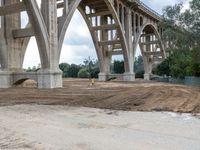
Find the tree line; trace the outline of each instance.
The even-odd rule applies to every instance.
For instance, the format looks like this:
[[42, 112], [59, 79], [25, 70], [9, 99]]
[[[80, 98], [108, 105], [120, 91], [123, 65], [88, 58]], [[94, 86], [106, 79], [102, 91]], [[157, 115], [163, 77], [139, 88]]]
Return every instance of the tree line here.
[[98, 78], [98, 75], [100, 71], [99, 66], [99, 64], [97, 60], [92, 60], [89, 56], [89, 58], [84, 60], [83, 63], [83, 64], [78, 65], [74, 64], [62, 63], [59, 65], [59, 67], [63, 72], [63, 77], [65, 78], [70, 77], [75, 78], [79, 77], [80, 78]]
[[166, 51], [168, 55], [168, 58], [155, 68], [153, 72], [159, 75], [166, 75], [171, 76], [177, 78], [183, 78], [186, 76], [195, 76], [200, 77], [200, 0], [192, 0], [190, 3], [190, 7], [183, 12], [183, 4], [177, 4], [173, 6], [168, 6], [163, 9], [163, 16], [164, 20], [161, 24], [164, 29], [163, 41], [168, 41], [169, 47]]
[[[98, 75], [100, 71], [99, 64], [98, 60], [94, 60], [89, 57], [90, 58], [85, 59], [82, 64], [79, 65], [75, 64], [62, 63], [58, 65], [60, 69], [63, 73], [63, 78], [98, 78]], [[143, 77], [144, 72], [144, 68], [142, 56], [138, 56], [136, 59], [134, 69], [135, 67], [136, 77], [141, 78]], [[112, 64], [111, 62], [111, 73], [121, 74], [124, 73], [124, 61], [118, 60], [114, 60]], [[39, 67], [34, 66], [31, 68], [25, 69], [26, 72], [36, 72], [40, 69], [40, 65], [37, 66]]]
[[[84, 60], [83, 64], [79, 65], [74, 64], [62, 63], [59, 66], [60, 68], [63, 72], [63, 77], [65, 78], [69, 77], [76, 78], [98, 78], [98, 75], [100, 71], [99, 66], [99, 64], [97, 60], [91, 60], [90, 57], [89, 58]], [[120, 60], [114, 60], [110, 67], [111, 67], [111, 73], [121, 74], [124, 73], [125, 69], [124, 68], [124, 61]], [[140, 56], [136, 58], [135, 67], [134, 67], [136, 72], [136, 76], [140, 78], [142, 78], [144, 73], [144, 68], [142, 56]]]

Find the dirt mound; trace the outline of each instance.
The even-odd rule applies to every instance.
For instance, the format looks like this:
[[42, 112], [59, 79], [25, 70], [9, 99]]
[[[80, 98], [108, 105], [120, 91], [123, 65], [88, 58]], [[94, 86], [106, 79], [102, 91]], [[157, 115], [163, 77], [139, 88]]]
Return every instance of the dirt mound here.
[[89, 80], [77, 80], [69, 79], [64, 81], [64, 88], [58, 89], [52, 89], [47, 90], [41, 89], [20, 88], [2, 89], [0, 91], [0, 106], [7, 105], [24, 104], [28, 104], [33, 103], [33, 104], [56, 105], [85, 106], [86, 107], [102, 108], [118, 110], [143, 111], [164, 111], [185, 112], [200, 113], [200, 88], [187, 86], [167, 84], [163, 83], [139, 81], [134, 82], [130, 83], [120, 82], [96, 82], [94, 86], [90, 86]]
[[37, 88], [37, 82], [33, 80], [29, 79], [24, 79], [26, 80], [22, 80], [22, 81], [15, 84], [15, 87], [19, 87], [28, 88]]

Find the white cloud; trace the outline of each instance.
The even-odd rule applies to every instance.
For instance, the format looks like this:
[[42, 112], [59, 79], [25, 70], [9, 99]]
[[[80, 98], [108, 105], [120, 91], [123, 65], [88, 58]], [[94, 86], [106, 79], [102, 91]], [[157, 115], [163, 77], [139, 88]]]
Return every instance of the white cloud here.
[[94, 48], [90, 48], [86, 45], [82, 45], [82, 46], [79, 45], [77, 46], [63, 45], [60, 61], [61, 62], [66, 62], [72, 64], [72, 63], [79, 64], [83, 63], [84, 60], [90, 56], [92, 58], [96, 58], [96, 52]]

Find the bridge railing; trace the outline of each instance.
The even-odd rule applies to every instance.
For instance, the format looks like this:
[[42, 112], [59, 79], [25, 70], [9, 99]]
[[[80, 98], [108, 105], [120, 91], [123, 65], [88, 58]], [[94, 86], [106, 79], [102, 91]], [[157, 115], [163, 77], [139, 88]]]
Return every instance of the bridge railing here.
[[157, 12], [148, 6], [140, 0], [138, 1], [141, 6], [142, 6], [155, 15], [160, 18], [162, 18], [162, 16]]

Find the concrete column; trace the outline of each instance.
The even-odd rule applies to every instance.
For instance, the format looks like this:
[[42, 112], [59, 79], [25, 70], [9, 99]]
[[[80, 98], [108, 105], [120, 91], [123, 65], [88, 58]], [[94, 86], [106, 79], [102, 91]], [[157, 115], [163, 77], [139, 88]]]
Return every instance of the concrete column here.
[[69, 4], [68, 1], [70, 0], [64, 0], [64, 5], [63, 14], [67, 15], [69, 11], [69, 7], [68, 4]]
[[[126, 9], [125, 28], [125, 32], [126, 38], [128, 45], [128, 53], [129, 51], [128, 56], [129, 57], [126, 61], [125, 59], [125, 64], [128, 63], [128, 68], [124, 67], [126, 68], [124, 75], [124, 80], [131, 81], [135, 80], [135, 75], [133, 71], [134, 67], [134, 57], [133, 44], [132, 35], [133, 37], [132, 22], [132, 16], [131, 11], [130, 9]], [[127, 61], [129, 62], [126, 62]]]
[[[149, 56], [145, 55], [143, 55], [144, 65], [144, 72], [145, 70], [144, 79], [146, 80], [150, 80], [152, 72], [152, 65], [151, 58]], [[147, 52], [151, 50], [151, 48], [150, 44], [146, 44], [146, 48], [145, 51], [147, 51]], [[146, 41], [147, 43], [150, 42], [151, 37], [149, 36], [144, 37], [146, 38]]]
[[136, 43], [137, 35], [137, 31], [136, 27], [137, 29], [136, 20], [136, 14], [135, 11], [133, 17], [134, 15], [134, 24], [133, 22], [134, 28], [133, 26], [134, 30], [134, 34], [133, 32], [134, 35], [134, 39]]
[[117, 11], [116, 9], [118, 16], [120, 14], [119, 11], [119, 3], [120, 2], [116, 1], [117, 7]]
[[[22, 71], [22, 65], [23, 61], [21, 47], [22, 49], [22, 45], [21, 43], [23, 39], [15, 39], [14, 40], [12, 31], [15, 29], [20, 29], [21, 27], [20, 13], [15, 13], [17, 14], [13, 14], [5, 16], [4, 17], [4, 22], [5, 26], [1, 29], [4, 30], [4, 34], [3, 41], [5, 38], [5, 48], [7, 51], [7, 64], [3, 64], [6, 66], [4, 66], [5, 68], [3, 69], [7, 69], [10, 71]], [[14, 3], [19, 2], [19, 0], [6, 0], [5, 3], [5, 5], [8, 5]]]
[[[1, 19], [0, 37], [1, 38], [0, 43], [1, 47], [0, 48], [0, 57], [1, 61], [0, 74], [0, 88], [6, 88], [11, 87], [13, 83], [12, 78], [13, 72], [21, 72], [23, 71], [22, 67], [23, 63], [23, 54], [22, 50], [23, 42], [24, 39], [14, 39], [13, 36], [13, 30], [18, 29], [20, 29], [21, 26], [20, 13], [14, 13], [16, 14], [5, 15], [7, 16], [2, 16]], [[19, 2], [21, 0], [6, 0], [3, 2], [1, 2], [2, 6], [4, 5], [8, 5]]]
[[[111, 56], [109, 52], [108, 46], [106, 45], [107, 46], [102, 46], [101, 48], [103, 52], [103, 57], [101, 62], [99, 63], [103, 63], [101, 65], [101, 69], [99, 75], [99, 80], [102, 81], [107, 81], [110, 73], [111, 60]], [[101, 38], [100, 36], [101, 41], [108, 41], [108, 31], [106, 30], [102, 30], [101, 33]], [[101, 25], [109, 23], [107, 21], [107, 17], [105, 16], [101, 16], [100, 23]]]
[[140, 27], [141, 29], [140, 23], [141, 25], [140, 20], [140, 14], [138, 14], [138, 26], [137, 24], [138, 28], [138, 34], [140, 31]]
[[121, 10], [121, 14], [122, 26], [124, 30], [125, 24], [125, 14], [124, 16], [125, 12], [124, 14], [125, 10], [125, 9], [123, 5], [122, 4]]
[[57, 22], [57, 0], [42, 0], [41, 3], [41, 9], [44, 20], [47, 28], [49, 41], [49, 48], [47, 51], [49, 57], [48, 64], [49, 62], [48, 68], [42, 68], [42, 69], [38, 71], [38, 84], [39, 88], [53, 88], [62, 87], [62, 73], [60, 69], [59, 68], [59, 59], [58, 40], [58, 27]]

